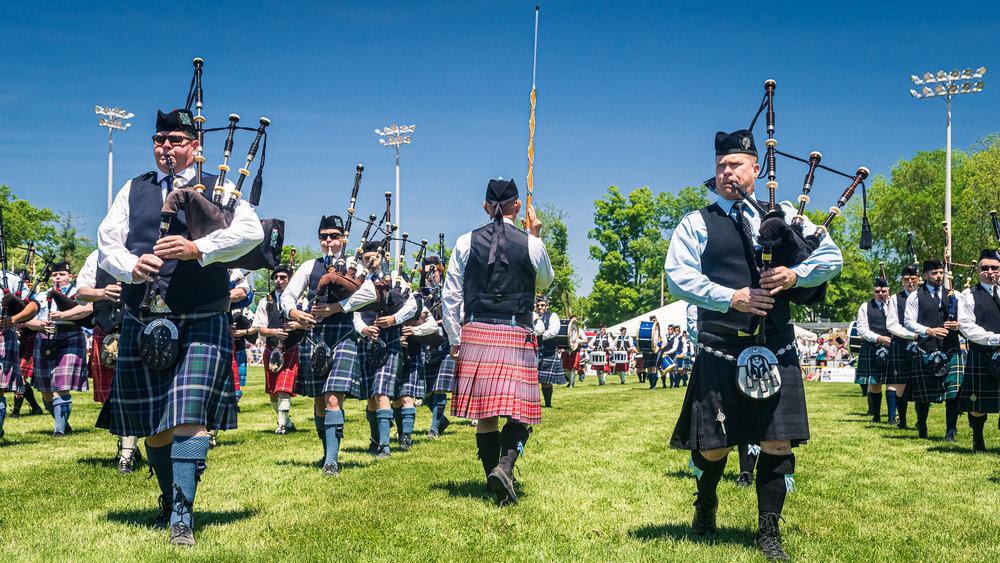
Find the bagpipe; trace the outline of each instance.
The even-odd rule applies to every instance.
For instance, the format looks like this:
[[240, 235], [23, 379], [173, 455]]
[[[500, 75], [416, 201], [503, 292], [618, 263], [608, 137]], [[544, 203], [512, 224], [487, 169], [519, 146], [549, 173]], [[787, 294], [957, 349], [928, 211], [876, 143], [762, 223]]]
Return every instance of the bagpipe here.
[[[55, 255], [48, 256], [40, 278], [32, 282], [32, 273], [36, 254], [36, 247], [32, 241], [28, 241], [26, 247], [17, 247], [25, 251], [25, 258], [16, 289], [10, 288], [8, 278], [9, 267], [2, 206], [0, 206], [0, 289], [2, 293], [0, 300], [0, 317], [13, 317], [16, 323], [29, 319], [17, 319], [31, 303], [39, 285], [47, 282], [51, 273], [51, 265], [55, 259]], [[22, 295], [26, 287], [30, 288], [26, 295]]]

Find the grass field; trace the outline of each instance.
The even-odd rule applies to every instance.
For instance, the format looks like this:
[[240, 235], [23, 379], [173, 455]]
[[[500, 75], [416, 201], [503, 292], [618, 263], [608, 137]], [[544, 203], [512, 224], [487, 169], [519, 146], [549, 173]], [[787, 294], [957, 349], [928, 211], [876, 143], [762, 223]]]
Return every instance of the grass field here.
[[[205, 560], [415, 560], [733, 561], [762, 560], [752, 545], [756, 524], [755, 492], [734, 486], [739, 463], [734, 451], [720, 487], [719, 536], [709, 540], [689, 538], [694, 483], [687, 473], [688, 454], [667, 446], [684, 390], [648, 390], [632, 376], [627, 385], [597, 386], [594, 377], [574, 389], [556, 388], [553, 409], [545, 409], [520, 463], [520, 505], [499, 509], [485, 490], [471, 425], [455, 424], [436, 442], [424, 438], [430, 413], [419, 407], [414, 449], [377, 462], [365, 453], [369, 433], [360, 402], [349, 402], [340, 477], [324, 479], [319, 468], [320, 451], [306, 398], [295, 398], [292, 417], [301, 430], [281, 437], [273, 434], [275, 416], [264, 393], [262, 369], [252, 367], [237, 430], [222, 434], [197, 492], [195, 547], [171, 548], [166, 533], [148, 527], [157, 512], [155, 479], [147, 480], [146, 465], [129, 477], [116, 474], [114, 437], [92, 427], [99, 410], [89, 393], [75, 394], [71, 436], [54, 442], [50, 416], [8, 419], [0, 457], [0, 550], [3, 560], [127, 560], [170, 561], [182, 556]], [[943, 442], [944, 407], [931, 408], [931, 441], [916, 441], [915, 433], [869, 422], [856, 384], [806, 383], [813, 440], [797, 450], [797, 491], [785, 501], [784, 547], [795, 561], [1000, 561], [1000, 439], [994, 414], [987, 427], [988, 454], [970, 455], [970, 430], [961, 418], [958, 444]]]

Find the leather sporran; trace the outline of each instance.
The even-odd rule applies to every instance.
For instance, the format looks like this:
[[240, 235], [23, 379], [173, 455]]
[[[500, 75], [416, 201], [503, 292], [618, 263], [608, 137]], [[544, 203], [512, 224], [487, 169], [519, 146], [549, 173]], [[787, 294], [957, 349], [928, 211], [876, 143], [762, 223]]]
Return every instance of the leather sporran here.
[[312, 347], [310, 365], [314, 375], [318, 375], [324, 377], [328, 375], [332, 366], [332, 354], [328, 345], [324, 342], [317, 342]]
[[179, 355], [178, 330], [175, 324], [166, 318], [157, 318], [146, 326], [141, 336], [139, 349], [142, 362], [149, 369], [161, 371], [171, 368], [176, 362]]
[[880, 346], [876, 348], [874, 355], [874, 364], [877, 369], [884, 369], [888, 366], [889, 358], [889, 348], [884, 346]]
[[54, 334], [45, 337], [40, 340], [40, 351], [43, 358], [49, 361], [56, 359], [58, 355], [58, 344]]
[[385, 344], [381, 339], [371, 340], [366, 344], [365, 363], [366, 370], [370, 373], [375, 372], [386, 364], [389, 357], [389, 353]]
[[948, 356], [940, 351], [936, 351], [929, 354], [925, 355], [924, 359], [926, 371], [931, 375], [938, 378], [943, 378], [947, 376], [950, 368]]
[[272, 373], [278, 373], [285, 367], [285, 356], [282, 348], [276, 347], [271, 352], [267, 360], [267, 364], [268, 370]]
[[109, 369], [114, 368], [119, 354], [120, 336], [120, 331], [114, 331], [104, 336], [99, 353], [99, 359], [102, 366]]

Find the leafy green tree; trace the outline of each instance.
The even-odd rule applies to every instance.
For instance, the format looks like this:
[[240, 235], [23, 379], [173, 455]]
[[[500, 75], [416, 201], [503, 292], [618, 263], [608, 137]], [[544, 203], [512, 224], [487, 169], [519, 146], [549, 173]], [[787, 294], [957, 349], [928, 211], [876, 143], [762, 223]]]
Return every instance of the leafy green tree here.
[[551, 296], [551, 308], [562, 318], [567, 318], [573, 314], [576, 297], [576, 291], [579, 281], [575, 273], [568, 254], [568, 230], [563, 221], [566, 215], [564, 211], [548, 203], [543, 203], [536, 206], [536, 213], [542, 225], [541, 238], [545, 244], [547, 252], [555, 274]]
[[[29, 242], [34, 242], [38, 248], [39, 256], [54, 249], [57, 231], [53, 223], [58, 219], [57, 215], [47, 208], [36, 208], [28, 201], [17, 197], [8, 185], [0, 185], [0, 205], [3, 209], [4, 228], [3, 232], [7, 250], [8, 266], [12, 270], [22, 267], [26, 252], [22, 248]], [[41, 259], [35, 265], [40, 267]]]

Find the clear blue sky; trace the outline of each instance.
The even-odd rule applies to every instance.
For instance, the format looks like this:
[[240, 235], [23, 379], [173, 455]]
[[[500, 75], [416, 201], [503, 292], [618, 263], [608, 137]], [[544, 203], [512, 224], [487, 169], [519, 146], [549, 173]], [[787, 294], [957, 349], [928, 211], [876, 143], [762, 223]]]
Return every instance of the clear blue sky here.
[[[356, 163], [367, 166], [357, 213], [365, 216], [384, 207], [383, 192], [393, 186], [393, 153], [378, 144], [373, 128], [396, 123], [419, 125], [412, 144], [402, 148], [403, 231], [433, 240], [444, 230], [448, 244], [486, 218], [478, 208], [489, 177], [513, 177], [524, 190], [534, 2], [243, 3], [201, 2], [80, 4], [57, 1], [46, 3], [8, 2], [1, 9], [5, 52], [0, 88], [5, 114], [0, 135], [0, 181], [35, 204], [82, 217], [83, 235], [93, 238], [106, 206], [107, 129], [98, 127], [93, 105], [119, 106], [136, 113], [131, 130], [116, 134], [114, 186], [153, 168], [150, 141], [156, 110], [183, 106], [195, 56], [205, 59], [205, 114], [211, 127], [225, 124], [228, 113], [237, 112], [249, 126], [262, 114], [272, 118], [260, 215], [286, 219], [288, 244], [314, 245], [318, 215], [345, 212]], [[747, 127], [769, 77], [777, 81], [776, 109], [779, 149], [803, 155], [820, 149], [825, 163], [849, 172], [864, 164], [875, 174], [887, 174], [897, 161], [944, 146], [944, 101], [911, 99], [909, 74], [987, 65], [986, 90], [956, 99], [953, 109], [954, 148], [968, 149], [978, 138], [1000, 130], [1000, 68], [995, 36], [1000, 24], [996, 2], [669, 3], [542, 2], [538, 54], [535, 184], [537, 198], [567, 211], [571, 251], [587, 295], [598, 264], [587, 257], [594, 202], [613, 184], [627, 191], [647, 184], [655, 191], [676, 191], [713, 174], [713, 132]], [[782, 160], [779, 164], [780, 197], [793, 200], [800, 190], [804, 167]], [[845, 186], [843, 179], [822, 174], [814, 190], [814, 206], [828, 208]], [[209, 136], [205, 151], [209, 171], [221, 162], [222, 137]], [[233, 160], [243, 160], [250, 138], [238, 138]]]

